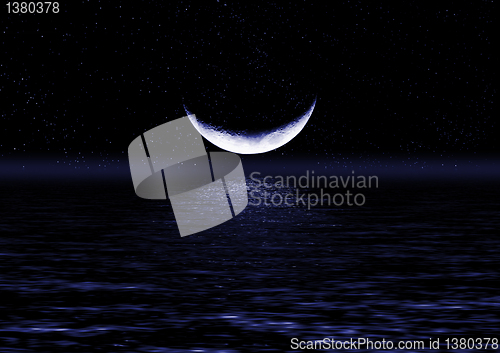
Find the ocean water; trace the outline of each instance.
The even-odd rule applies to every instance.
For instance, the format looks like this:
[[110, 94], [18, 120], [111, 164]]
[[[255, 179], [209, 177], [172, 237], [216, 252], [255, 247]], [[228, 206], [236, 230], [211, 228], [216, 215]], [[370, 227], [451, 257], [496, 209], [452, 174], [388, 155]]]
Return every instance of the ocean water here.
[[446, 338], [499, 337], [500, 319], [499, 269], [500, 189], [497, 183], [476, 179], [463, 180], [439, 179], [381, 182], [378, 189], [365, 190], [366, 201], [363, 206], [315, 206], [255, 205], [255, 200], [237, 217], [219, 226], [197, 234], [180, 238], [169, 202], [139, 199], [134, 193], [130, 179], [40, 180], [35, 178], [1, 182], [2, 209], [0, 224], [0, 352], [292, 352], [291, 339], [320, 340], [327, 337], [342, 340], [365, 338], [390, 341], [440, 339], [442, 351], [455, 351], [443, 345]]

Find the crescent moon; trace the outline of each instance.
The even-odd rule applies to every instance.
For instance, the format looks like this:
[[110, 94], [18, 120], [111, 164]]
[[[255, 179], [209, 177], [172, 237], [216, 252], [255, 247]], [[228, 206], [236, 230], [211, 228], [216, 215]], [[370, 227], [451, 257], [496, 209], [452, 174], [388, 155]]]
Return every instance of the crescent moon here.
[[264, 153], [279, 148], [287, 143], [300, 133], [307, 123], [314, 109], [316, 102], [316, 97], [307, 111], [297, 118], [292, 121], [277, 128], [256, 134], [249, 135], [241, 131], [232, 131], [223, 129], [201, 121], [184, 106], [190, 120], [199, 133], [209, 141], [215, 145], [223, 149], [234, 153], [243, 154], [255, 154]]

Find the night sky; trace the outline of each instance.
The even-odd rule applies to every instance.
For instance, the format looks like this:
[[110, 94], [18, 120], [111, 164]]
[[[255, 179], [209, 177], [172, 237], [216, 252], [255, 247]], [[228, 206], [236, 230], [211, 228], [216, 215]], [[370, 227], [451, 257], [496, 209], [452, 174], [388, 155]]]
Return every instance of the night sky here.
[[[437, 3], [427, 6], [412, 1], [395, 4], [348, 1], [325, 4], [306, 2], [288, 4], [240, 5], [216, 1], [199, 3], [121, 2], [81, 1], [61, 4], [58, 14], [8, 14], [5, 6], [2, 11], [1, 109], [2, 119], [0, 149], [4, 167], [9, 163], [20, 169], [37, 161], [48, 166], [62, 165], [77, 169], [127, 167], [127, 149], [130, 142], [140, 134], [167, 121], [185, 116], [184, 103], [196, 114], [219, 124], [251, 130], [260, 130], [279, 125], [302, 114], [317, 96], [316, 108], [304, 130], [288, 144], [259, 158], [278, 156], [308, 158], [335, 162], [371, 156], [397, 157], [410, 163], [420, 159], [463, 158], [469, 161], [498, 153], [496, 120], [493, 116], [494, 77], [491, 41], [493, 2], [477, 1], [468, 5]], [[206, 141], [207, 149], [218, 149]]]

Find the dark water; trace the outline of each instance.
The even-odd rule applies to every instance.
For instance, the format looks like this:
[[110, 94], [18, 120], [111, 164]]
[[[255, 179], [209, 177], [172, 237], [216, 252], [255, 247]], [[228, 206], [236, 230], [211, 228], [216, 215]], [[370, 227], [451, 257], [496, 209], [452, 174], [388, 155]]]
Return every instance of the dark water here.
[[363, 337], [396, 341], [454, 337], [499, 337], [499, 297], [500, 191], [498, 184], [475, 180], [462, 181], [382, 182], [380, 188], [366, 193], [366, 204], [361, 207], [313, 207], [249, 206], [241, 215], [218, 227], [184, 238], [180, 238], [169, 203], [135, 197], [130, 180], [58, 181], [38, 181], [34, 179], [2, 182], [2, 211], [0, 223], [0, 345], [2, 352], [46, 351], [51, 352], [291, 352], [291, 337], [308, 340], [330, 337], [340, 340]]

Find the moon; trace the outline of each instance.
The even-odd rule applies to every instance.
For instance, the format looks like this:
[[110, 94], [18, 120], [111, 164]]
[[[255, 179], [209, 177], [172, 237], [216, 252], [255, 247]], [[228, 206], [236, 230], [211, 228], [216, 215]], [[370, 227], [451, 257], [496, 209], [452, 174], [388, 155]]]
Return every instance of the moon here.
[[307, 123], [313, 112], [316, 102], [316, 97], [307, 111], [292, 121], [274, 129], [262, 132], [249, 134], [243, 131], [236, 131], [226, 130], [221, 127], [214, 126], [208, 123], [201, 121], [184, 106], [190, 120], [199, 133], [209, 141], [215, 145], [223, 149], [234, 153], [243, 154], [255, 154], [264, 153], [279, 148], [287, 143], [300, 133]]

